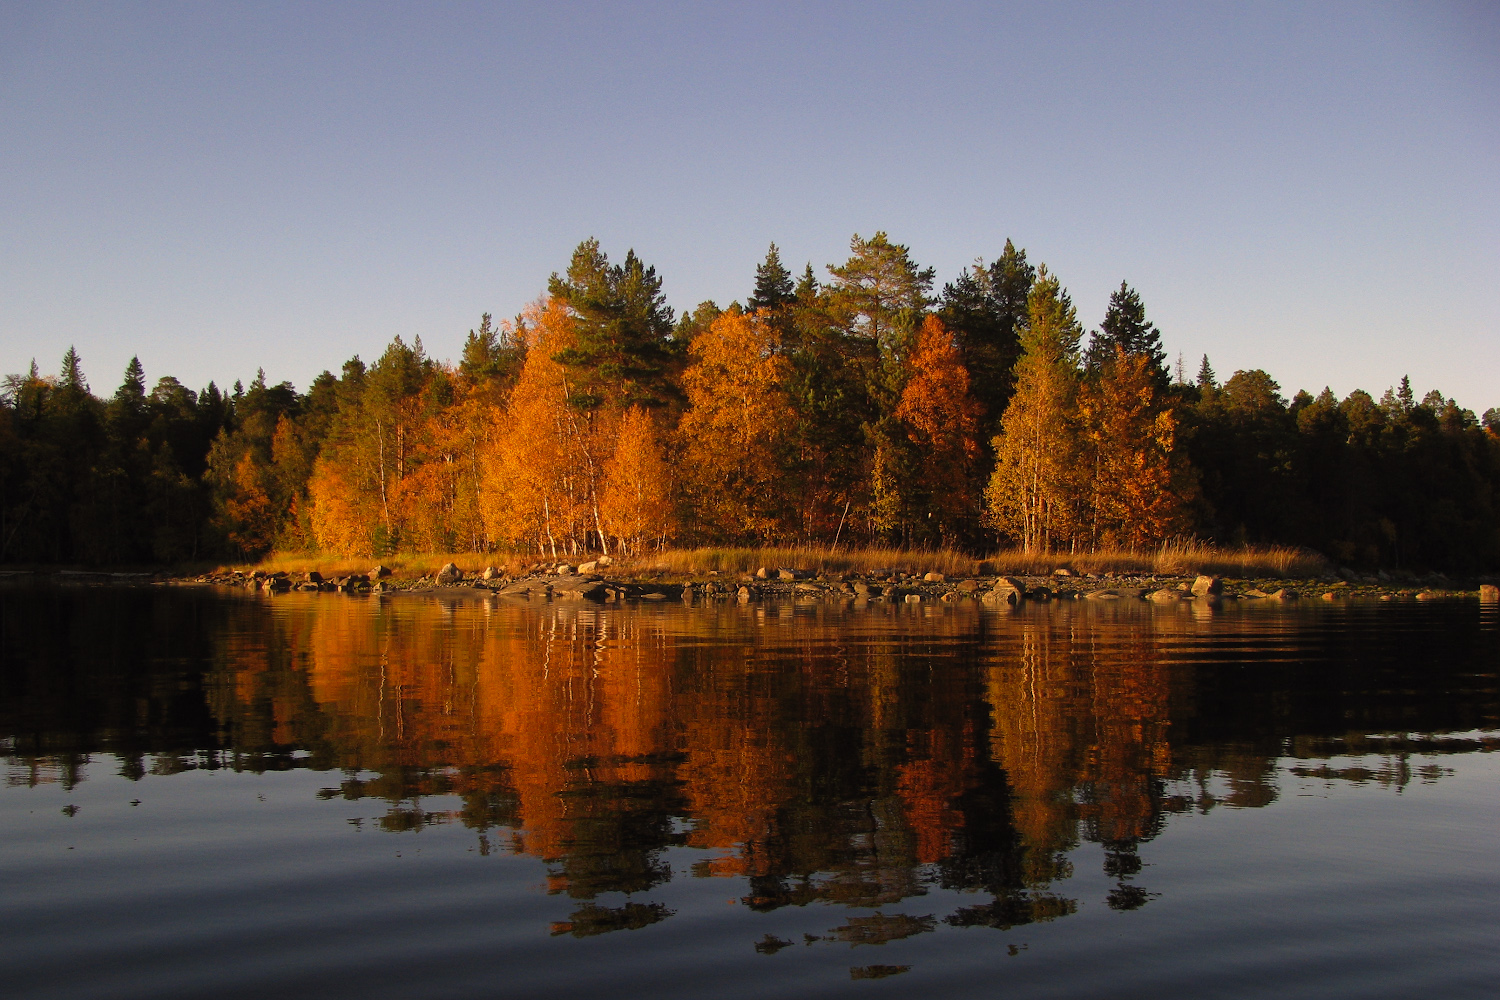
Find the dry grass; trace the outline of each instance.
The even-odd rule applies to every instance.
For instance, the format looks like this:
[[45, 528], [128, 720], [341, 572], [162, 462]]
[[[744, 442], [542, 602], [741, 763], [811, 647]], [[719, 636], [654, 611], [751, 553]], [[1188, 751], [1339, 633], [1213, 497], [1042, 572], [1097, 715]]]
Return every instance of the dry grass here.
[[712, 570], [722, 573], [750, 573], [763, 566], [773, 570], [782, 567], [837, 573], [870, 575], [883, 571], [922, 573], [935, 570], [954, 577], [1000, 574], [1045, 575], [1062, 566], [1078, 572], [1177, 575], [1208, 573], [1238, 577], [1306, 578], [1327, 572], [1328, 564], [1320, 555], [1299, 548], [1279, 546], [1226, 549], [1194, 541], [1175, 541], [1149, 551], [1120, 550], [1046, 554], [1004, 551], [981, 558], [949, 550], [913, 550], [880, 548], [840, 549], [813, 546], [776, 548], [703, 548], [653, 553], [621, 562], [626, 570], [658, 570], [681, 575], [700, 575]]
[[[1234, 577], [1309, 578], [1328, 571], [1328, 563], [1314, 552], [1287, 546], [1222, 548], [1195, 541], [1172, 541], [1155, 550], [1041, 554], [1006, 550], [982, 558], [954, 551], [807, 546], [762, 548], [705, 548], [672, 550], [619, 559], [615, 571], [623, 574], [664, 573], [676, 576], [703, 576], [711, 571], [735, 575], [752, 573], [759, 568], [793, 568], [833, 574], [872, 575], [894, 572], [919, 573], [937, 571], [952, 577], [1004, 574], [1045, 575], [1062, 566], [1078, 572], [1171, 575], [1210, 573]], [[256, 564], [237, 565], [233, 569], [296, 573], [317, 570], [327, 576], [367, 571], [378, 562], [390, 568], [395, 576], [408, 578], [434, 574], [449, 561], [470, 574], [492, 565], [513, 575], [550, 563], [531, 554], [501, 553], [490, 554], [460, 553], [397, 556], [381, 560], [327, 556], [310, 553], [281, 553]]]
[[1061, 566], [1079, 572], [1101, 573], [1108, 572], [1159, 575], [1189, 575], [1204, 573], [1236, 577], [1306, 578], [1320, 575], [1330, 569], [1327, 561], [1319, 554], [1300, 548], [1284, 546], [1225, 548], [1191, 540], [1169, 542], [1154, 550], [1110, 550], [1080, 553], [1030, 554], [1018, 551], [999, 552], [985, 560], [996, 572], [1023, 575], [1046, 574]]

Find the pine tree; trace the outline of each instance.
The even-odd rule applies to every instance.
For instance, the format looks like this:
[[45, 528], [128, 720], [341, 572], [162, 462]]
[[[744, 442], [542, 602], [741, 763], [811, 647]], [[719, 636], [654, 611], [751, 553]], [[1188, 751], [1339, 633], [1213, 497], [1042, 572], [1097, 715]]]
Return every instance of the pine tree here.
[[578, 246], [565, 276], [551, 275], [548, 294], [572, 311], [577, 321], [576, 342], [556, 357], [572, 372], [571, 404], [586, 411], [606, 405], [620, 409], [636, 404], [660, 406], [675, 395], [670, 375], [673, 310], [666, 305], [654, 267], [646, 267], [631, 249], [621, 265], [612, 265], [592, 237]]
[[882, 231], [867, 240], [856, 234], [851, 239], [851, 257], [842, 265], [828, 265], [834, 302], [848, 318], [850, 332], [874, 343], [883, 354], [896, 355], [903, 352], [902, 335], [913, 333], [929, 300], [927, 296], [935, 276], [934, 268], [919, 268], [911, 258], [908, 246], [891, 243], [886, 233]]
[[796, 291], [790, 272], [783, 266], [777, 246], [772, 242], [763, 263], [757, 266], [754, 291], [747, 301], [747, 309], [752, 312], [761, 310], [778, 311], [795, 301]]
[[1017, 250], [1009, 239], [999, 259], [986, 266], [981, 258], [943, 289], [938, 313], [955, 335], [971, 380], [974, 397], [984, 406], [987, 425], [996, 429], [1013, 387], [1012, 370], [1019, 353], [1019, 336], [1027, 320], [1027, 299], [1035, 278], [1035, 269], [1027, 262], [1025, 250]]

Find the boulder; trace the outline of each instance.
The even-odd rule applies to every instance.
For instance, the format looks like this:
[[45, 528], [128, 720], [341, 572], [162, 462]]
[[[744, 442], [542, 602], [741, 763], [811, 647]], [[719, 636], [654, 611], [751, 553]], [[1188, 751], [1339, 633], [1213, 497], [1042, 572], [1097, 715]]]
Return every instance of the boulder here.
[[923, 578], [924, 582], [931, 583], [940, 583], [945, 582], [946, 578], [942, 572], [932, 571], [925, 574]]
[[1044, 602], [1051, 600], [1054, 595], [1052, 591], [1048, 588], [1040, 586], [1027, 591], [1025, 595], [1027, 599]]
[[1191, 591], [1195, 597], [1202, 598], [1216, 597], [1222, 593], [1223, 583], [1219, 577], [1208, 575], [1199, 575], [1194, 581], [1191, 587]]
[[1489, 604], [1493, 604], [1500, 603], [1500, 588], [1492, 584], [1484, 584], [1479, 587], [1479, 598], [1482, 603]]
[[957, 584], [957, 589], [966, 594], [973, 594], [979, 589], [979, 585], [977, 581], [973, 580], [963, 580]]
[[392, 571], [387, 567], [383, 565], [377, 565], [371, 571], [369, 575], [375, 579], [384, 579], [390, 577]]
[[1182, 600], [1183, 596], [1181, 592], [1175, 590], [1165, 589], [1161, 589], [1152, 592], [1149, 596], [1149, 600], [1155, 603], [1174, 603]]
[[1429, 601], [1437, 599], [1438, 594], [1428, 591], [1421, 591], [1414, 596], [1417, 601]]
[[757, 569], [754, 574], [755, 578], [763, 580], [769, 578], [770, 572], [766, 567], [762, 566]]
[[861, 581], [853, 584], [853, 591], [859, 596], [868, 598], [881, 596], [883, 589], [878, 585], [872, 585]]
[[464, 577], [462, 572], [454, 563], [449, 562], [442, 567], [436, 577], [436, 582], [440, 585], [450, 585], [459, 582]]
[[603, 601], [608, 597], [607, 590], [604, 584], [596, 581], [583, 581], [579, 585], [556, 590], [555, 596], [562, 599], [576, 599], [596, 601]]
[[1285, 602], [1288, 601], [1294, 601], [1299, 598], [1299, 594], [1295, 591], [1283, 588], [1275, 591], [1268, 595], [1268, 599]]
[[491, 565], [486, 567], [483, 571], [481, 575], [484, 580], [488, 581], [497, 579], [501, 574], [495, 566]]
[[1013, 577], [1000, 577], [989, 592], [985, 594], [983, 598], [986, 602], [1019, 604], [1025, 598], [1025, 584], [1020, 580]]
[[747, 586], [742, 586], [738, 589], [737, 596], [738, 600], [743, 603], [750, 601], [754, 597], [752, 590]]
[[1064, 567], [1059, 567], [1054, 570], [1052, 575], [1060, 577], [1071, 577], [1075, 575], [1071, 569]]
[[578, 574], [589, 574], [594, 572], [598, 567], [598, 560], [582, 563], [577, 568]]
[[904, 599], [905, 603], [912, 604], [918, 604], [922, 602], [922, 598], [921, 594], [911, 593], [905, 595]]
[[572, 576], [576, 571], [572, 565], [565, 563], [558, 563], [554, 570], [555, 574], [559, 576]]
[[612, 565], [614, 561], [612, 557], [606, 554], [600, 556], [596, 561], [598, 567], [607, 567]]
[[318, 584], [324, 583], [324, 578], [319, 572], [314, 570], [304, 574], [303, 579], [303, 583]]

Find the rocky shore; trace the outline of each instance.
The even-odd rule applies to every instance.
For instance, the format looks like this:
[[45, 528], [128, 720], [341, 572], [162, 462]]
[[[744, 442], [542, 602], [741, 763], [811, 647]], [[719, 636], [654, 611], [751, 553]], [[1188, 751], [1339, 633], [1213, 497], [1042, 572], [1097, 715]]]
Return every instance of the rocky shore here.
[[1238, 579], [1208, 575], [1172, 576], [1093, 575], [1060, 568], [1046, 576], [985, 575], [956, 579], [934, 572], [919, 575], [900, 571], [879, 571], [861, 575], [821, 573], [794, 567], [761, 568], [752, 574], [705, 573], [686, 577], [657, 570], [620, 571], [608, 557], [578, 565], [560, 563], [534, 567], [513, 577], [493, 567], [468, 575], [450, 562], [436, 574], [402, 579], [378, 565], [363, 573], [324, 577], [321, 573], [222, 572], [171, 582], [232, 586], [269, 593], [432, 594], [487, 596], [523, 601], [577, 600], [605, 603], [791, 600], [905, 603], [976, 601], [1005, 605], [1066, 600], [1171, 602], [1398, 600], [1476, 599], [1500, 604], [1500, 589], [1488, 581], [1453, 581], [1443, 575], [1364, 575], [1346, 571], [1314, 580]]

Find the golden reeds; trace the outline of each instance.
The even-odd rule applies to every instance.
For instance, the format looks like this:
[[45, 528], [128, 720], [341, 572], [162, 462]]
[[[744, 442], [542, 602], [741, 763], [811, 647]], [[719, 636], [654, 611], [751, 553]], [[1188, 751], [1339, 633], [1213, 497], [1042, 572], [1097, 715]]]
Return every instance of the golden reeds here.
[[[950, 550], [808, 546], [674, 549], [618, 559], [614, 571], [624, 575], [659, 573], [688, 577], [715, 573], [736, 575], [783, 568], [852, 575], [940, 572], [952, 577], [1004, 574], [1047, 575], [1059, 568], [1094, 574], [1181, 575], [1208, 573], [1236, 577], [1306, 578], [1321, 575], [1330, 569], [1325, 559], [1316, 553], [1290, 546], [1221, 547], [1194, 540], [1175, 540], [1152, 550], [1109, 550], [1047, 554], [1008, 550], [981, 557]], [[395, 576], [408, 578], [434, 574], [449, 561], [466, 573], [476, 573], [491, 565], [513, 575], [552, 561], [539, 559], [534, 553], [501, 553], [486, 554], [466, 553], [401, 555], [379, 560], [325, 556], [314, 553], [280, 553], [258, 563], [233, 568], [297, 574], [316, 569], [326, 577], [367, 571], [378, 562], [390, 568]]]

